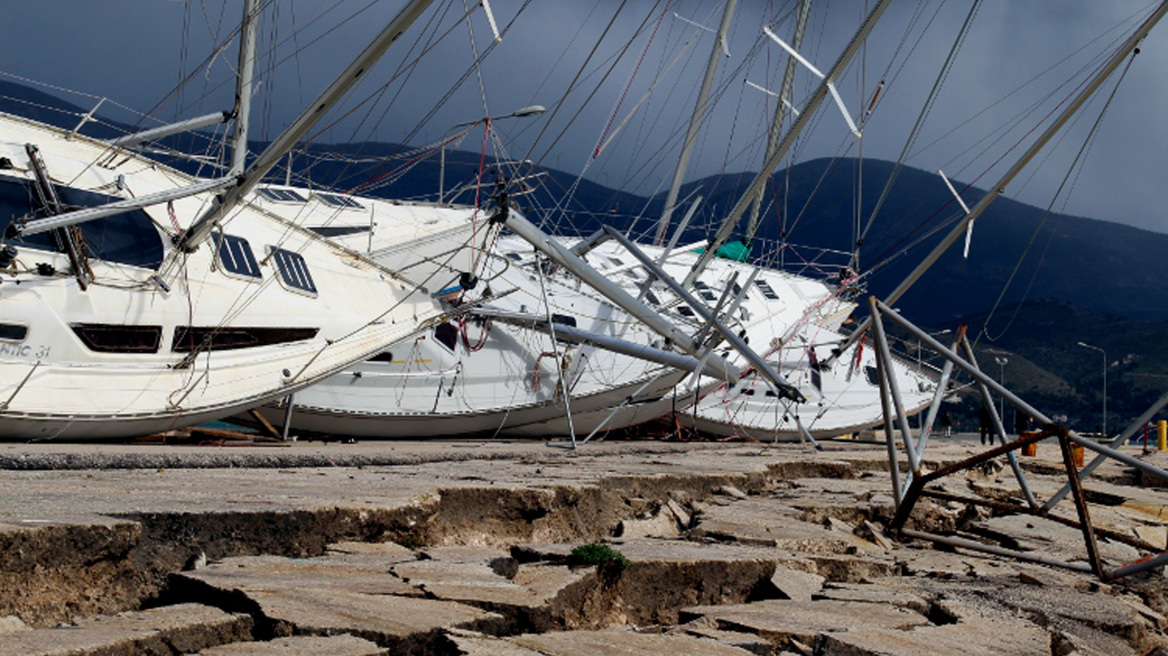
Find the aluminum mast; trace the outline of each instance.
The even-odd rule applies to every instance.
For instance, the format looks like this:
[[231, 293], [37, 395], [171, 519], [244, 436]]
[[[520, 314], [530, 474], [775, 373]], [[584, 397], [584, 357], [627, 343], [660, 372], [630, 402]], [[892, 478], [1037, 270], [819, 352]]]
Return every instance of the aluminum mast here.
[[748, 188], [727, 216], [722, 225], [682, 284], [688, 288], [697, 279], [721, 246], [731, 234], [737, 222], [753, 199], [763, 188], [771, 173], [786, 154], [798, 134], [809, 121], [820, 104], [829, 93], [829, 87], [860, 48], [884, 11], [892, 0], [881, 0], [866, 18], [836, 62], [824, 77], [792, 126], [776, 149], [767, 160]]
[[724, 9], [719, 29], [713, 47], [686, 136], [682, 151], [657, 229], [653, 244], [661, 245], [677, 202], [681, 186], [696, 139], [697, 132], [701, 122], [702, 115], [705, 111], [710, 88], [722, 54], [725, 41], [737, 0], [728, 0]]

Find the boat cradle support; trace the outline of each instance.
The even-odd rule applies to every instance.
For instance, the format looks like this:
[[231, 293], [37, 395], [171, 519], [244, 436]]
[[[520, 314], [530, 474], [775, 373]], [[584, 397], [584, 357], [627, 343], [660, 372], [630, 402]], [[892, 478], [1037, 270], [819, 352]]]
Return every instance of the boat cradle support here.
[[[1081, 481], [1105, 459], [1111, 458], [1162, 479], [1168, 479], [1168, 472], [1116, 449], [1153, 415], [1168, 404], [1168, 392], [1115, 440], [1106, 446], [1084, 437], [1058, 424], [980, 370], [963, 328], [959, 330], [953, 348], [948, 348], [874, 297], [869, 298], [871, 334], [876, 342], [877, 360], [895, 508], [889, 529], [904, 538], [928, 540], [949, 546], [1051, 565], [1093, 574], [1106, 582], [1168, 564], [1168, 552], [1134, 538], [1094, 527]], [[989, 406], [999, 443], [974, 456], [929, 472], [923, 467], [925, 440], [914, 443], [893, 379], [888, 374], [891, 355], [882, 323], [886, 318], [974, 380], [984, 401], [992, 393], [1034, 418], [1042, 427], [1037, 431], [1025, 432], [1012, 441], [1007, 441], [1000, 418]], [[914, 509], [921, 496], [988, 507], [1001, 511], [1036, 515], [1077, 528], [1082, 532], [1088, 563], [1064, 561], [1053, 557], [1010, 549], [950, 535], [944, 535], [908, 527]], [[955, 495], [927, 489], [927, 485], [944, 477], [981, 466], [1004, 454], [1016, 465], [1015, 451], [1053, 437], [1059, 445], [1067, 480], [1065, 487], [1043, 504], [1033, 497], [1020, 466], [1014, 469], [1027, 503], [1010, 503]], [[1124, 542], [1150, 553], [1130, 563], [1109, 567], [1101, 557], [1096, 540], [1097, 535]], [[900, 479], [900, 453], [892, 427], [895, 419], [900, 425], [910, 470], [902, 483]], [[1075, 445], [1094, 451], [1100, 455], [1081, 472], [1075, 463], [1071, 447]], [[1068, 494], [1073, 498], [1077, 520], [1050, 513], [1054, 506]]]

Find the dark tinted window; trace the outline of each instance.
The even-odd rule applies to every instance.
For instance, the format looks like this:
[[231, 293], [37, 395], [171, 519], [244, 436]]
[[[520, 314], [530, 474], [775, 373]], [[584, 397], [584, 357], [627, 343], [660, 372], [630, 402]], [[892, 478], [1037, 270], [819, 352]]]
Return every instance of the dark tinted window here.
[[334, 237], [360, 233], [369, 232], [371, 227], [367, 226], [330, 226], [312, 227], [308, 229], [317, 234], [326, 237]]
[[443, 323], [434, 328], [434, 336], [437, 341], [453, 351], [457, 345], [458, 331], [451, 323]]
[[23, 341], [27, 335], [27, 327], [22, 325], [12, 324], [0, 324], [0, 340], [11, 341]]
[[293, 342], [311, 339], [319, 332], [319, 328], [246, 327], [190, 327], [180, 326], [175, 328], [171, 349], [176, 352], [189, 352], [193, 350], [208, 351], [231, 350]]
[[161, 333], [161, 326], [122, 325], [116, 324], [75, 324], [70, 327], [90, 351], [109, 353], [154, 353], [158, 351]]
[[[138, 209], [83, 223], [77, 225], [85, 239], [87, 252], [95, 259], [134, 266], [156, 269], [163, 259], [164, 250], [160, 234], [144, 210]], [[6, 227], [14, 221], [26, 217], [31, 221], [44, 217], [35, 198], [35, 193], [27, 181], [4, 177], [0, 181], [0, 226]], [[102, 194], [64, 187], [56, 187], [57, 192], [65, 211], [69, 211], [102, 205], [123, 199]], [[42, 232], [10, 240], [18, 249], [22, 245], [35, 249], [57, 251], [51, 232]]]

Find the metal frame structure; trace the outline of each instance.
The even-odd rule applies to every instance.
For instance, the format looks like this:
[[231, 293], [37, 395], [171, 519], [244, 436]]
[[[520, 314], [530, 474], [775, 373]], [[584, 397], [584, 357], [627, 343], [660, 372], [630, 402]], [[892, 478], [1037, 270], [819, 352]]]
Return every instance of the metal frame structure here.
[[[1115, 440], [1105, 446], [1083, 437], [1056, 423], [980, 370], [963, 326], [958, 330], [952, 348], [948, 348], [874, 297], [869, 297], [871, 335], [874, 339], [895, 510], [889, 529], [904, 537], [927, 540], [950, 546], [1056, 566], [1093, 574], [1106, 582], [1168, 564], [1168, 550], [1156, 553], [1156, 548], [1140, 540], [1093, 526], [1082, 482], [1105, 458], [1115, 459], [1160, 478], [1168, 479], [1168, 472], [1116, 450], [1124, 440], [1168, 404], [1167, 393]], [[929, 429], [927, 424], [916, 437], [910, 428], [894, 377], [887, 376], [891, 354], [883, 322], [886, 318], [946, 359], [943, 379], [956, 367], [973, 379], [990, 415], [998, 444], [981, 453], [930, 472], [925, 472], [922, 465]], [[985, 544], [972, 540], [905, 528], [920, 497], [978, 505], [999, 511], [1032, 514], [1077, 528], [1082, 531], [1088, 563], [1069, 562], [1042, 555]], [[926, 489], [927, 485], [947, 476], [977, 467], [1003, 455], [1007, 456], [1026, 502], [1010, 503], [955, 495]], [[1054, 437], [1059, 445], [1067, 478], [1067, 484], [1043, 504], [1036, 498], [1016, 458], [1015, 450]], [[1009, 441], [999, 415], [990, 401], [992, 394], [997, 394], [1021, 411], [1035, 418], [1043, 428]], [[1153, 553], [1136, 561], [1115, 567], [1107, 567], [1098, 552], [1097, 534]], [[1072, 444], [1101, 454], [1080, 472], [1073, 459]], [[1054, 515], [1049, 512], [1069, 493], [1076, 508], [1077, 520]], [[898, 426], [909, 468], [902, 481], [897, 432], [893, 426]], [[936, 406], [945, 393], [947, 384], [938, 385]]]

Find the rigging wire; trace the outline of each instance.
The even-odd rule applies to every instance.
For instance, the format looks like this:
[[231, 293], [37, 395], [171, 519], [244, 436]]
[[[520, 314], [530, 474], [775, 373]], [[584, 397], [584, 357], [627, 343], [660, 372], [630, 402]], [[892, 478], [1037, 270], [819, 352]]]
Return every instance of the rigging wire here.
[[[991, 342], [1001, 339], [1013, 324], [1031, 290], [1041, 268], [1042, 257], [1035, 266], [1028, 284], [1007, 323], [996, 336], [991, 336], [988, 331], [989, 326], [1025, 260], [1033, 247], [1051, 214], [1054, 205], [1073, 176], [1076, 182], [1085, 164], [1085, 157], [1095, 142], [1099, 129], [1139, 51], [1138, 47], [1128, 60], [1111, 91], [1059, 186], [1035, 228], [1027, 245], [1019, 257], [974, 341], [975, 347], [983, 335]], [[1049, 247], [1052, 235], [1048, 235], [1048, 240], [1043, 255]], [[1064, 207], [1069, 200], [1070, 190], [1064, 199]]]
[[[972, 5], [946, 58], [940, 69], [931, 89], [887, 180], [877, 201], [856, 241], [851, 266], [854, 270], [860, 270], [859, 255], [860, 248], [890, 193], [893, 185], [903, 165], [905, 158], [918, 138], [926, 120], [931, 113], [940, 92], [950, 73], [981, 4], [981, 0], [975, 0]], [[939, 5], [929, 24], [935, 19], [941, 8]]]

